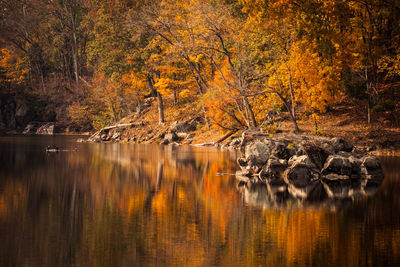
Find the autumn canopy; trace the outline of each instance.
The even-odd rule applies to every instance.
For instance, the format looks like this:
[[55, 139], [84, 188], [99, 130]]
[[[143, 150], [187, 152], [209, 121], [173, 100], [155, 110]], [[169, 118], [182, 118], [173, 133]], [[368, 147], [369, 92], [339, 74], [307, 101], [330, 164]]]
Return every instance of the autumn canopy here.
[[293, 123], [293, 129], [298, 131], [298, 120], [311, 117], [317, 125], [320, 114], [326, 112], [339, 96], [358, 101], [365, 106], [370, 121], [370, 113], [378, 107], [389, 108], [394, 105], [391, 94], [395, 94], [393, 85], [400, 79], [400, 2], [396, 0], [327, 0], [290, 1], [286, 0], [93, 0], [2, 0], [0, 4], [0, 94], [34, 95], [65, 106], [65, 114], [77, 123], [99, 128], [116, 121], [141, 108], [146, 98], [153, 97], [158, 100], [159, 124], [164, 122], [164, 111], [166, 106], [178, 109], [185, 105], [194, 105], [210, 125], [227, 130], [266, 126], [266, 119], [271, 111], [286, 112]]

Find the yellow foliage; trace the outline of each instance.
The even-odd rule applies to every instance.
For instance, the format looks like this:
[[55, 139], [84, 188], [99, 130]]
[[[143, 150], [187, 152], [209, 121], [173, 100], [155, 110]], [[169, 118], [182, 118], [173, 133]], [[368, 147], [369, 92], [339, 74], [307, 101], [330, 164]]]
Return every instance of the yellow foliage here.
[[316, 53], [314, 53], [304, 46], [305, 44], [299, 43], [294, 45], [291, 51], [291, 56], [288, 64], [293, 71], [292, 74], [295, 81], [298, 87], [297, 99], [296, 100], [303, 103], [309, 112], [325, 112], [327, 106], [332, 99], [330, 91], [334, 91], [335, 87], [335, 81], [334, 77], [339, 74], [333, 72], [333, 70], [330, 66], [323, 63]]
[[166, 95], [172, 92], [172, 90], [170, 89], [173, 85], [173, 81], [171, 79], [167, 78], [159, 78], [155, 84], [154, 85], [157, 89], [162, 95]]
[[182, 98], [187, 98], [190, 94], [190, 90], [186, 89], [185, 89], [183, 90], [179, 93], [179, 96]]
[[380, 72], [386, 73], [387, 78], [388, 77], [391, 77], [400, 76], [400, 53], [399, 53], [394, 57], [384, 56], [380, 58], [380, 59], [378, 62], [378, 67]]
[[122, 74], [121, 82], [127, 86], [126, 89], [126, 93], [134, 95], [140, 92], [144, 92], [146, 90], [146, 86], [145, 77], [133, 71], [130, 72], [123, 75]]

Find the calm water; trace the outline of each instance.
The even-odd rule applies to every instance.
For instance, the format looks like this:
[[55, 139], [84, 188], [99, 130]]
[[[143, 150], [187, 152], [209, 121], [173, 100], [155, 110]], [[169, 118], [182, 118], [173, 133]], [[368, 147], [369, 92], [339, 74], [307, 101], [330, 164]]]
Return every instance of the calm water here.
[[[386, 177], [377, 195], [335, 208], [317, 207], [267, 208], [248, 202], [237, 186], [235, 177], [215, 175], [219, 173], [233, 173], [236, 169], [235, 154], [202, 148], [180, 147], [164, 147], [153, 145], [89, 144], [74, 143], [75, 137], [0, 137], [0, 266], [236, 266], [297, 266], [301, 265], [324, 266], [400, 266], [400, 158], [383, 158], [382, 162]], [[68, 151], [46, 154], [45, 147], [50, 143]]]

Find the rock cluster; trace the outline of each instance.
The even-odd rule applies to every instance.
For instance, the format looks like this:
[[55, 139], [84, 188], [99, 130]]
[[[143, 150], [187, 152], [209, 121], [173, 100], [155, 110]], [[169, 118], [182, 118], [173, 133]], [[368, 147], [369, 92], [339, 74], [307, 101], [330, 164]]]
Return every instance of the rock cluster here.
[[270, 189], [270, 193], [283, 202], [290, 198], [308, 201], [320, 201], [327, 198], [337, 198], [341, 199], [350, 198], [367, 193], [377, 188], [381, 183], [384, 177], [378, 158], [363, 154], [343, 139], [303, 136], [296, 135], [276, 138], [272, 138], [258, 133], [245, 133], [242, 137], [231, 140], [230, 146], [239, 148], [243, 156], [237, 159], [241, 170], [237, 172], [236, 178], [242, 181], [242, 185], [259, 183], [267, 185]]
[[[197, 125], [202, 122], [202, 117], [198, 116], [182, 122], [175, 122], [168, 128], [162, 125], [159, 129], [146, 129], [145, 126], [148, 126], [148, 123], [143, 121], [135, 123], [121, 123], [103, 128], [92, 135], [85, 141], [92, 142], [129, 142], [133, 143], [152, 142], [156, 142], [165, 145], [179, 145], [180, 143], [185, 144], [191, 144], [194, 137], [193, 131], [197, 130]], [[82, 142], [86, 140], [78, 140]]]
[[145, 126], [146, 124], [142, 122], [143, 123], [138, 123], [118, 124], [114, 125], [102, 128], [102, 129], [98, 131], [88, 138], [87, 142], [117, 142], [121, 140], [121, 137], [124, 132], [125, 131], [131, 128], [137, 127], [140, 126]]
[[201, 117], [196, 117], [187, 121], [179, 123], [177, 121], [172, 124], [167, 132], [161, 136], [162, 138], [160, 144], [165, 145], [172, 144], [176, 144], [180, 142], [183, 142], [187, 144], [191, 144], [193, 140], [194, 136], [194, 134], [189, 132], [195, 131], [197, 127], [197, 124], [201, 121]]
[[23, 132], [23, 134], [28, 134], [47, 135], [53, 135], [55, 132], [55, 124], [52, 122], [41, 122], [33, 121], [29, 123], [28, 123]]

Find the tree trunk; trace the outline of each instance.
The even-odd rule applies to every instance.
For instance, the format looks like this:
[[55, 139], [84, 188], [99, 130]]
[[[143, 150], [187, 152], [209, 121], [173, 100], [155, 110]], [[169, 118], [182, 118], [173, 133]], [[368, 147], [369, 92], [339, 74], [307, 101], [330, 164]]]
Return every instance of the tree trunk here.
[[273, 91], [277, 94], [284, 104], [284, 105], [287, 109], [289, 114], [289, 116], [292, 122], [295, 129], [295, 132], [300, 132], [300, 130], [298, 126], [296, 117], [295, 116], [295, 111], [294, 107], [290, 105], [286, 99], [280, 93], [275, 90]]
[[248, 100], [246, 96], [244, 96], [243, 99], [245, 106], [245, 107], [249, 114], [249, 118], [251, 122], [251, 126], [255, 128], [256, 126], [257, 128], [257, 122], [255, 118], [254, 112], [252, 110], [250, 103], [249, 104]]
[[370, 101], [368, 101], [367, 108], [367, 119], [368, 125], [371, 125], [371, 109], [370, 105], [371, 107]]
[[291, 119], [295, 129], [296, 134], [298, 132], [300, 132], [300, 130], [298, 126], [296, 118], [292, 116], [294, 115], [290, 114]]
[[148, 76], [147, 79], [149, 87], [150, 87], [151, 93], [152, 96], [156, 96], [157, 98], [158, 103], [159, 119], [159, 125], [163, 124], [165, 122], [164, 117], [164, 109], [162, 96], [155, 88], [153, 84], [153, 80], [151, 76]]
[[159, 117], [159, 125], [163, 124], [165, 122], [164, 117], [164, 109], [162, 97], [160, 93], [158, 91], [157, 94], [158, 105]]
[[79, 71], [78, 52], [78, 45], [77, 40], [75, 18], [74, 13], [72, 9], [72, 7], [70, 7], [71, 24], [72, 28], [72, 37], [73, 42], [72, 47], [73, 59], [74, 71], [75, 75], [75, 79], [78, 84], [79, 81]]
[[177, 105], [178, 104], [178, 100], [177, 89], [175, 89], [174, 92], [174, 105]]
[[205, 121], [207, 129], [210, 129], [210, 123], [206, 113], [206, 110], [203, 104], [202, 109], [202, 110]]

